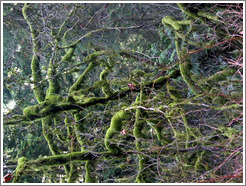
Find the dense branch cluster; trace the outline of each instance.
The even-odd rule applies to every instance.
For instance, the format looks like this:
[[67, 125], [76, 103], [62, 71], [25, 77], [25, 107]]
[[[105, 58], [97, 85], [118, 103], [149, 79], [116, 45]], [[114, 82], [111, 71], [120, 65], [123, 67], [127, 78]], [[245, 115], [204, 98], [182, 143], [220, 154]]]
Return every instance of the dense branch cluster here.
[[[70, 183], [79, 182], [91, 183], [112, 182], [161, 183], [184, 182], [196, 182], [207, 180], [232, 181], [241, 182], [242, 142], [243, 79], [242, 58], [243, 38], [241, 34], [242, 29], [241, 4], [211, 4], [193, 3], [187, 4], [167, 5], [173, 7], [173, 12], [158, 18], [160, 27], [156, 28], [148, 22], [133, 20], [133, 16], [126, 17], [131, 25], [117, 25], [119, 16], [112, 20], [108, 19], [121, 9], [124, 4], [97, 4], [93, 5], [83, 4], [25, 4], [22, 8], [23, 17], [28, 25], [32, 41], [31, 77], [36, 103], [22, 109], [23, 113], [5, 115], [4, 126], [42, 125], [42, 133], [51, 153], [47, 156], [35, 159], [19, 158], [14, 174], [14, 183], [23, 182], [24, 176], [42, 177], [45, 181]], [[107, 35], [121, 34], [125, 32], [141, 31], [145, 32], [149, 30], [159, 29], [164, 31], [163, 40], [157, 43], [167, 48], [172, 45], [172, 52], [166, 50], [171, 59], [169, 64], [157, 64], [154, 57], [146, 52], [125, 47], [111, 46], [111, 48], [92, 43], [102, 38], [107, 41]], [[165, 4], [143, 4], [140, 8], [146, 16], [158, 16], [147, 11], [147, 7], [160, 12]], [[234, 16], [236, 27], [227, 21], [233, 11], [239, 13]], [[127, 42], [124, 37], [121, 46], [125, 46]], [[179, 11], [179, 17], [173, 15], [174, 11]], [[132, 34], [129, 41], [138, 38]], [[81, 14], [94, 15], [89, 18]], [[217, 171], [223, 168], [223, 174]], [[133, 9], [139, 8], [136, 4]], [[106, 11], [111, 5], [113, 8]], [[91, 9], [87, 12], [88, 5]]]

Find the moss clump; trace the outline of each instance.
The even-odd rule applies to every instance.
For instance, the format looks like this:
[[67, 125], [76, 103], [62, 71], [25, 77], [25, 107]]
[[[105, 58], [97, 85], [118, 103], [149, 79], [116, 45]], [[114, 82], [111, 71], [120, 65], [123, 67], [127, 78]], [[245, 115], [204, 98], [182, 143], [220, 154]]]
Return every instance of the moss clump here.
[[24, 116], [28, 119], [32, 119], [34, 117], [39, 114], [40, 110], [39, 105], [33, 105], [35, 106], [31, 106], [24, 108], [23, 113]]
[[148, 157], [143, 155], [139, 155], [138, 158], [139, 156], [139, 172], [136, 178], [135, 182], [138, 183], [151, 183], [148, 180], [148, 178], [150, 175], [149, 169], [145, 167], [149, 166], [148, 165], [149, 158]]
[[128, 116], [127, 111], [122, 110], [118, 112], [112, 117], [111, 122], [110, 128], [108, 129], [106, 134], [105, 137], [105, 144], [106, 148], [114, 154], [117, 155], [121, 153], [121, 149], [115, 144], [113, 144], [111, 139], [112, 139], [114, 135], [118, 134], [122, 129], [122, 125], [123, 125], [125, 118], [126, 120]]
[[162, 133], [162, 130], [165, 130], [165, 128], [163, 128], [163, 125], [160, 120], [146, 120], [147, 124], [151, 126], [155, 131], [157, 136], [157, 139], [162, 143], [160, 144], [165, 145], [171, 142], [173, 140], [169, 138], [170, 139], [165, 139]]
[[92, 104], [98, 102], [98, 101], [103, 99], [104, 98], [95, 97], [91, 97], [89, 98], [85, 98], [84, 103], [87, 104]]
[[23, 166], [27, 161], [27, 158], [23, 157], [22, 157], [18, 159], [18, 164], [19, 166]]

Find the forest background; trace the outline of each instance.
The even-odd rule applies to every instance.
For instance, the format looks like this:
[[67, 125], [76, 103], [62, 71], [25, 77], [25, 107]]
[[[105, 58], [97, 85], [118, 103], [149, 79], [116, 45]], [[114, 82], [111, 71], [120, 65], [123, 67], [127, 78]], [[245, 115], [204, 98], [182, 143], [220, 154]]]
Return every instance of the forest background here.
[[243, 13], [244, 3], [238, 3], [68, 3], [3, 3], [3, 58], [3, 94], [2, 99], [3, 113], [3, 155], [2, 159], [4, 175], [10, 174], [11, 179], [3, 181], [18, 183], [191, 183], [243, 183], [243, 177]]

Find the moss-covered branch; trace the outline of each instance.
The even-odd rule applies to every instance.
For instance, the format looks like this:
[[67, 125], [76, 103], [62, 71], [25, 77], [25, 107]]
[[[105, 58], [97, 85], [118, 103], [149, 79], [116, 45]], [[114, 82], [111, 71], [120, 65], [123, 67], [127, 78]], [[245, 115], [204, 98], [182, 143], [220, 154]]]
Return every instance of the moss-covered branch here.
[[60, 86], [58, 81], [58, 77], [56, 77], [57, 72], [56, 67], [56, 65], [54, 61], [54, 55], [52, 55], [51, 59], [50, 59], [48, 71], [47, 73], [48, 77], [49, 86], [46, 93], [46, 99], [49, 99], [50, 97], [51, 96], [58, 95], [60, 91]]
[[93, 173], [94, 169], [95, 171], [95, 164], [96, 160], [88, 160], [90, 161], [86, 161], [85, 169], [86, 171], [85, 179], [85, 183], [96, 183], [96, 179], [94, 174]]
[[[214, 21], [218, 21], [216, 17], [210, 17], [212, 16], [205, 13], [198, 12], [199, 16], [195, 13], [188, 11], [184, 4], [178, 4], [182, 11], [184, 11], [189, 17], [182, 21], [178, 21], [171, 17], [167, 16], [162, 19], [162, 23], [166, 26], [174, 31], [175, 35], [175, 42], [177, 54], [180, 61], [179, 66], [181, 75], [183, 79], [196, 96], [201, 97], [208, 103], [213, 103], [222, 105], [231, 100], [224, 96], [220, 95], [220, 90], [218, 90], [213, 86], [216, 82], [226, 78], [226, 77], [231, 76], [235, 73], [235, 70], [229, 68], [223, 71], [217, 73], [209, 77], [210, 78], [200, 77], [199, 78], [192, 72], [193, 66], [191, 58], [193, 53], [189, 54], [189, 44], [198, 47], [203, 47], [196, 51], [198, 52], [204, 49], [211, 48], [213, 47], [209, 47], [212, 41], [206, 42], [200, 46], [195, 43], [191, 43], [188, 38], [191, 37], [194, 32], [191, 23], [190, 18], [206, 18]], [[181, 29], [185, 26], [189, 26], [190, 30], [186, 33], [180, 33], [185, 29]], [[211, 46], [217, 46], [217, 44]]]
[[108, 96], [112, 95], [112, 90], [110, 89], [110, 85], [107, 81], [106, 78], [110, 72], [110, 68], [108, 67], [107, 67], [101, 72], [100, 77], [100, 81], [103, 83], [102, 90], [106, 97], [110, 97]]
[[[86, 168], [89, 174], [87, 174], [86, 179], [87, 183], [96, 183], [94, 175], [91, 174], [91, 169], [94, 164], [92, 163], [103, 156], [106, 157], [114, 157], [119, 155], [109, 152], [99, 153], [88, 151], [83, 151], [81, 152], [75, 152], [67, 154], [49, 156], [47, 157], [42, 157], [35, 160], [29, 160], [29, 161], [24, 157], [19, 158], [18, 163], [18, 165], [15, 171], [13, 183], [17, 183], [22, 175], [24, 175], [26, 170], [31, 170], [35, 169], [38, 170], [43, 168], [48, 167], [63, 165], [68, 165], [69, 163], [76, 162], [84, 162], [82, 161], [89, 162], [86, 166]], [[179, 152], [184, 153], [189, 152], [200, 151], [219, 152], [226, 146], [193, 146], [195, 147], [183, 148], [178, 149], [175, 147], [166, 147], [165, 150], [165, 154], [174, 155]], [[125, 154], [137, 154], [142, 155], [140, 154], [151, 155], [160, 155], [160, 151], [163, 147], [158, 148], [137, 150], [133, 150], [125, 152]], [[93, 161], [91, 162], [88, 161]]]
[[47, 157], [39, 158], [35, 160], [31, 160], [25, 165], [32, 167], [37, 167], [50, 166], [54, 166], [66, 164], [72, 162], [81, 161], [79, 162], [84, 161], [93, 160], [101, 156], [99, 155], [101, 154], [88, 151], [84, 151], [82, 152], [75, 152], [63, 155], [56, 155]]
[[61, 150], [59, 149], [55, 143], [54, 138], [53, 131], [51, 129], [51, 125], [55, 124], [54, 123], [54, 118], [52, 116], [48, 116], [48, 117], [42, 119], [42, 130], [43, 128], [42, 132], [46, 141], [47, 141], [49, 148], [52, 154], [55, 155], [60, 154]]
[[[141, 141], [145, 136], [142, 131], [144, 128], [146, 124], [145, 121], [140, 119], [141, 115], [141, 109], [137, 107], [135, 115], [135, 120], [133, 133], [136, 140], [136, 147], [137, 151], [141, 151], [142, 149]], [[147, 179], [150, 172], [149, 171], [150, 168], [148, 164], [149, 160], [149, 157], [143, 154], [139, 154], [138, 156], [139, 160], [139, 163], [138, 168], [139, 166], [138, 174], [135, 181], [137, 183], [144, 183], [148, 182], [148, 179]], [[140, 90], [140, 94], [136, 99], [136, 103], [139, 103], [141, 107], [143, 104], [143, 97], [144, 97], [143, 93], [142, 84]]]
[[81, 147], [81, 150], [85, 150], [83, 146], [84, 146], [84, 141], [83, 141], [84, 139], [83, 134], [85, 131], [85, 127], [82, 125], [84, 125], [83, 120], [84, 122], [83, 115], [82, 113], [77, 113], [74, 115], [75, 121], [76, 122], [74, 128], [74, 129], [77, 140], [79, 143]]
[[27, 13], [29, 6], [26, 2], [25, 5], [23, 7], [22, 11], [24, 19], [26, 20], [29, 26], [31, 32], [33, 47], [33, 55], [31, 63], [32, 76], [34, 83], [34, 91], [36, 98], [39, 103], [43, 101], [44, 101], [45, 98], [44, 85], [41, 83], [42, 79], [40, 65], [40, 56], [37, 54], [39, 53], [41, 48], [39, 40], [38, 41], [39, 32], [35, 29], [30, 20], [28, 17]]
[[110, 127], [107, 131], [105, 136], [105, 140], [104, 140], [106, 148], [112, 153], [118, 155], [123, 151], [114, 143], [112, 139], [113, 137], [121, 132], [124, 121], [127, 119], [128, 115], [127, 111], [122, 110], [118, 112], [112, 117]]
[[[63, 102], [61, 97], [60, 96], [56, 96], [52, 97], [55, 99], [50, 99], [43, 102], [38, 105], [31, 106], [24, 109], [23, 114], [23, 116], [18, 116], [17, 120], [14, 116], [13, 119], [7, 118], [4, 119], [5, 126], [6, 125], [14, 125], [19, 124], [23, 122], [28, 122], [33, 121], [37, 119], [41, 119], [44, 117], [51, 115], [57, 114], [61, 112], [73, 110], [78, 110], [78, 111], [91, 106], [98, 104], [104, 104], [111, 100], [117, 100], [117, 99], [125, 97], [127, 95], [132, 92], [136, 92], [140, 90], [140, 86], [136, 86], [135, 89], [131, 90], [131, 89], [127, 87], [113, 93], [112, 94], [111, 96], [107, 97], [92, 97], [85, 100], [81, 103], [75, 102], [77, 103], [69, 103], [64, 101]], [[174, 71], [173, 73], [166, 76], [162, 76], [155, 80], [143, 83], [143, 88], [152, 88], [154, 83], [154, 88], [158, 89], [162, 87], [169, 78], [175, 78], [179, 76], [179, 71]]]
[[84, 84], [87, 75], [93, 68], [97, 66], [97, 60], [98, 56], [102, 55], [107, 53], [107, 51], [97, 51], [99, 52], [95, 52], [87, 56], [84, 60], [86, 62], [90, 62], [88, 67], [87, 68], [77, 80], [70, 88], [69, 91], [69, 93], [72, 93], [73, 91], [77, 91], [83, 87], [83, 82]]

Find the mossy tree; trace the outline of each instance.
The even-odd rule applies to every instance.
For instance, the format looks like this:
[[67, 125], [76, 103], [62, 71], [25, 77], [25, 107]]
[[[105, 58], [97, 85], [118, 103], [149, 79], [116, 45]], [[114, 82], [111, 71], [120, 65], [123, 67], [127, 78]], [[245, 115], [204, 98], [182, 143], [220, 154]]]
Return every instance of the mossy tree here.
[[[44, 182], [65, 183], [83, 182], [90, 183], [130, 182], [145, 183], [197, 182], [209, 180], [221, 182], [241, 182], [242, 142], [242, 81], [243, 76], [242, 61], [242, 4], [204, 4], [200, 3], [188, 4], [84, 4], [23, 4], [22, 13], [29, 29], [32, 49], [31, 70], [30, 76], [36, 103], [23, 108], [21, 113], [11, 112], [4, 117], [4, 126], [36, 125], [42, 123], [42, 134], [51, 152], [47, 157], [31, 158], [21, 157], [15, 170], [13, 183], [24, 182], [25, 176], [31, 175]], [[117, 20], [126, 12], [126, 7], [137, 8], [136, 14], [147, 15], [153, 20], [159, 20], [157, 28], [148, 21], [133, 19], [129, 11], [121, 25]], [[158, 14], [148, 15], [149, 6], [158, 12], [170, 7], [174, 9], [160, 19]], [[160, 38], [146, 46], [149, 40], [143, 37], [149, 29]], [[121, 39], [109, 40], [110, 36], [115, 36], [115, 31]], [[95, 45], [102, 36], [105, 45]], [[231, 15], [236, 24], [232, 26], [228, 20]], [[129, 43], [137, 43], [144, 39], [143, 46]], [[105, 18], [112, 18], [116, 11], [119, 15], [113, 20]], [[121, 38], [119, 32], [130, 32]], [[179, 16], [173, 17], [173, 12], [178, 10]], [[158, 47], [164, 51], [157, 52]]]

